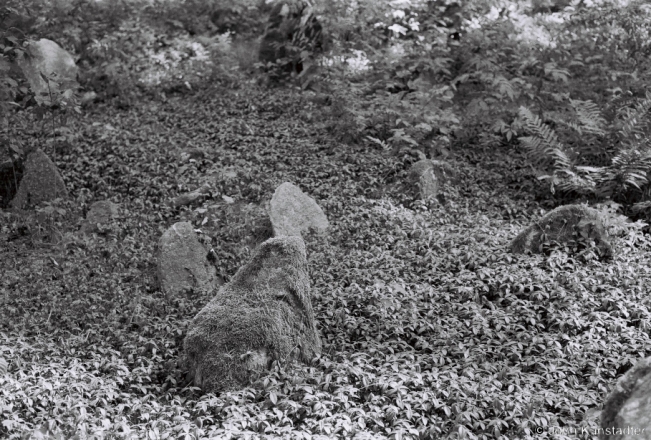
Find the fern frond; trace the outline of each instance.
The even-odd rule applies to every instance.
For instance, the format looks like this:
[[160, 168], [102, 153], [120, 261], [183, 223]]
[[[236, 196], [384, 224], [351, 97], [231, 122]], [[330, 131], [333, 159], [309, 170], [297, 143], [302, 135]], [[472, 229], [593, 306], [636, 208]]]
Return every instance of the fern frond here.
[[506, 96], [512, 101], [516, 98], [516, 92], [512, 84], [508, 79], [501, 75], [495, 75], [492, 82], [492, 87], [496, 90], [496, 94], [499, 100]]
[[641, 191], [649, 182], [649, 175], [651, 175], [651, 150], [641, 151], [637, 148], [628, 148], [620, 150], [618, 154], [613, 158], [611, 163], [605, 170], [601, 177], [603, 183], [604, 189], [608, 189], [610, 195], [624, 192], [631, 188]]
[[523, 123], [524, 129], [533, 135], [518, 138], [527, 150], [534, 162], [542, 162], [554, 160], [553, 154], [555, 150], [563, 151], [563, 146], [559, 141], [557, 135], [553, 129], [542, 122], [538, 116], [533, 114], [530, 110], [522, 106], [519, 110], [520, 117]]
[[601, 136], [605, 135], [605, 128], [607, 123], [601, 112], [596, 104], [589, 100], [585, 101], [579, 100], [574, 100], [570, 99], [570, 103], [575, 111], [578, 121], [578, 126], [574, 126], [574, 124], [567, 124], [576, 130], [581, 134], [586, 133]]
[[619, 134], [624, 142], [628, 142], [643, 135], [644, 124], [649, 124], [649, 113], [651, 110], [651, 93], [647, 91], [645, 99], [638, 102], [633, 109], [627, 108], [622, 109], [624, 119]]

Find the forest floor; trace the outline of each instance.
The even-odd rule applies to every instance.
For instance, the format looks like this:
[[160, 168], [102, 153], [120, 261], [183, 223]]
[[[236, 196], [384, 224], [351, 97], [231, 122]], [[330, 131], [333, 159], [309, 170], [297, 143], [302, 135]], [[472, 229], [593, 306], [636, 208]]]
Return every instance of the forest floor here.
[[[59, 146], [53, 156], [65, 179], [72, 200], [58, 204], [65, 214], [0, 212], [0, 357], [7, 362], [7, 374], [0, 375], [0, 437], [7, 438], [86, 438], [504, 438], [593, 438], [601, 405], [616, 379], [640, 358], [651, 354], [648, 286], [651, 280], [650, 241], [635, 227], [613, 216], [615, 258], [609, 262], [574, 257], [561, 250], [538, 256], [509, 254], [508, 245], [518, 232], [556, 204], [544, 194], [524, 158], [510, 148], [483, 150], [472, 145], [456, 146], [447, 159], [458, 173], [457, 181], [444, 187], [445, 204], [413, 204], [398, 188], [415, 156], [396, 157], [371, 146], [341, 144], [335, 140], [336, 127], [328, 127], [328, 112], [287, 89], [263, 90], [250, 86], [234, 90], [215, 89], [159, 98], [144, 98], [126, 108], [98, 104], [70, 123], [76, 140]], [[306, 236], [315, 313], [324, 345], [323, 355], [310, 366], [288, 369], [277, 365], [263, 383], [236, 393], [202, 395], [184, 382], [184, 373], [176, 363], [188, 323], [210, 298], [199, 293], [166, 299], [155, 286], [155, 247], [164, 230], [177, 221], [190, 220], [213, 245], [219, 273], [226, 282], [252, 254], [246, 238], [265, 227], [264, 203], [284, 181], [292, 182], [318, 201], [332, 224], [327, 236]], [[120, 204], [122, 217], [101, 234], [83, 235], [77, 231], [90, 203], [106, 198]], [[170, 208], [172, 198], [206, 183], [212, 194], [199, 205]], [[26, 144], [44, 144], [45, 138], [36, 131], [24, 134]]]

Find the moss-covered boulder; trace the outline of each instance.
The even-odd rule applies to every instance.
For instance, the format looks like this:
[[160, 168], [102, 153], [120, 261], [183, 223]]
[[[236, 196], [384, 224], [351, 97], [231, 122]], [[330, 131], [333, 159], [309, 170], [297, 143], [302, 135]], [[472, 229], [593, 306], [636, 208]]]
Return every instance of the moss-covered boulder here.
[[612, 248], [609, 242], [606, 231], [598, 210], [582, 205], [565, 205], [552, 210], [539, 220], [522, 231], [512, 242], [510, 248], [513, 253], [523, 253], [527, 251], [538, 253], [543, 253], [543, 244], [547, 242], [566, 243], [586, 243], [593, 240], [601, 256], [607, 258], [612, 256]]
[[619, 379], [604, 405], [601, 415], [601, 421], [600, 440], [610, 439], [629, 440], [636, 439], [651, 440], [651, 357], [640, 361], [623, 376]]
[[274, 360], [282, 362], [293, 361], [307, 362], [321, 352], [321, 343], [315, 324], [315, 319], [310, 297], [310, 288], [304, 243], [301, 237], [279, 237], [270, 239], [262, 243], [249, 263], [239, 269], [231, 281], [220, 288], [216, 295], [196, 316], [190, 325], [184, 344], [185, 356], [183, 360], [195, 385], [208, 392], [214, 392], [238, 389], [249, 384], [267, 371]]

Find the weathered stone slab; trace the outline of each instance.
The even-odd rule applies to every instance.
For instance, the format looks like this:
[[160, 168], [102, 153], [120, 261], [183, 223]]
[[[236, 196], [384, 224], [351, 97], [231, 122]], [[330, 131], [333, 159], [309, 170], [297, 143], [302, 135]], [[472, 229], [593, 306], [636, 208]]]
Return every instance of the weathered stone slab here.
[[38, 149], [27, 156], [24, 166], [24, 173], [19, 185], [18, 189], [11, 203], [12, 207], [23, 209], [31, 205], [36, 205], [42, 202], [49, 201], [59, 198], [67, 198], [68, 194], [63, 180], [56, 166], [42, 150]]
[[445, 162], [436, 160], [423, 159], [414, 163], [409, 170], [408, 185], [408, 190], [415, 200], [425, 200], [437, 197], [443, 184], [454, 178], [454, 172], [451, 166]]
[[269, 214], [275, 236], [300, 236], [311, 229], [321, 233], [329, 227], [328, 219], [314, 199], [306, 195], [296, 186], [286, 181], [278, 187], [275, 192], [270, 203]]
[[217, 271], [208, 258], [208, 252], [199, 241], [192, 225], [188, 222], [180, 222], [175, 224], [166, 231], [160, 239], [158, 247], [158, 278], [161, 290], [168, 296], [175, 295], [191, 289], [198, 290], [213, 290]]

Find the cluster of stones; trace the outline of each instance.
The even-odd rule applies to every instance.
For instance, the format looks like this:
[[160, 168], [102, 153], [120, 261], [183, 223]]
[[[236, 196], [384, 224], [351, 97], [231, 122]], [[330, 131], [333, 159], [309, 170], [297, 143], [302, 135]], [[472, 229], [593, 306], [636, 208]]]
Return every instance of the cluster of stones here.
[[207, 391], [220, 391], [237, 389], [250, 383], [266, 371], [273, 361], [286, 362], [290, 361], [307, 362], [320, 353], [321, 347], [312, 307], [305, 246], [301, 235], [309, 231], [324, 233], [329, 226], [328, 219], [314, 199], [303, 193], [297, 186], [287, 182], [277, 188], [269, 204], [268, 213], [274, 236], [257, 247], [251, 260], [239, 270], [230, 282], [220, 287], [209, 249], [202, 244], [189, 222], [176, 223], [163, 234], [158, 245], [158, 277], [161, 289], [167, 295], [176, 295], [189, 291], [217, 292], [211, 301], [199, 312], [190, 325], [185, 341], [182, 361], [195, 385]]

